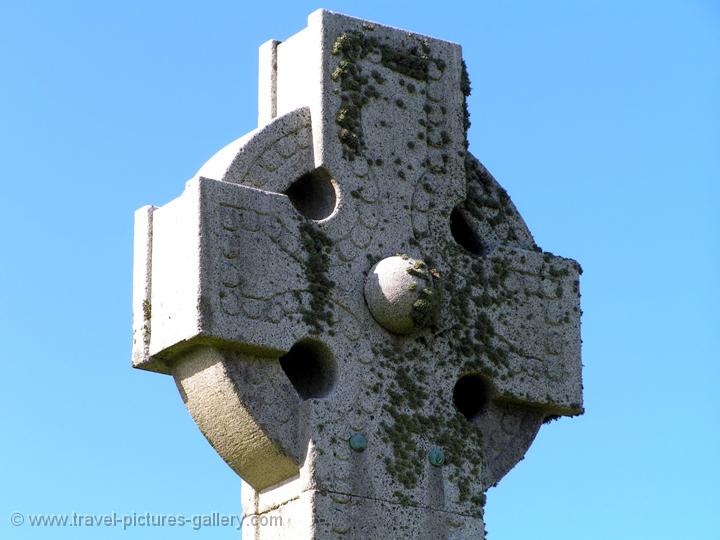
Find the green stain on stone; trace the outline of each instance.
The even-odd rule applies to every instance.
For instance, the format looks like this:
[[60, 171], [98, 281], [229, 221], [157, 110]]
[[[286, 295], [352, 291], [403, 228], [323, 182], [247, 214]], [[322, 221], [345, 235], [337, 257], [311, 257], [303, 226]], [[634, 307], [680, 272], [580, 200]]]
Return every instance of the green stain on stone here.
[[444, 453], [442, 449], [438, 447], [434, 447], [430, 449], [428, 455], [428, 459], [431, 465], [438, 467], [442, 466], [445, 462], [445, 457]]
[[363, 434], [359, 433], [354, 433], [349, 439], [349, 444], [352, 450], [357, 451], [355, 452], [360, 452], [364, 451], [367, 447], [367, 439]]

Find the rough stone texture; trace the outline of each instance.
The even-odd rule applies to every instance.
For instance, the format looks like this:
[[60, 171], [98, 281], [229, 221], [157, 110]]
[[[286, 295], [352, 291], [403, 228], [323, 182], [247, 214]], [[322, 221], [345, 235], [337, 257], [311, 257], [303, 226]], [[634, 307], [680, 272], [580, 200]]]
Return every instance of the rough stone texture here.
[[[582, 413], [578, 263], [541, 251], [504, 190], [466, 149], [466, 98], [470, 90], [458, 45], [319, 10], [310, 15], [307, 28], [282, 43], [272, 41], [261, 47], [260, 127], [221, 150], [189, 181], [181, 197], [159, 208], [145, 207], [136, 214], [133, 366], [172, 375], [193, 418], [218, 453], [243, 479], [243, 505], [247, 516], [283, 516], [283, 528], [255, 526], [244, 533], [257, 538], [482, 538], [484, 494], [523, 457], [544, 419]], [[368, 441], [364, 451], [353, 450], [349, 439]]]

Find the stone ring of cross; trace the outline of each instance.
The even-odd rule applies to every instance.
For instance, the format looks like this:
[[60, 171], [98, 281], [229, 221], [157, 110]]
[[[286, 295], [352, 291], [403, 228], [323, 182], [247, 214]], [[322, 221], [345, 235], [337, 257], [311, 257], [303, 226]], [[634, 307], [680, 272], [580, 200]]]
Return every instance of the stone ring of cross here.
[[482, 515], [486, 493], [524, 456], [544, 420], [582, 413], [580, 347], [579, 264], [540, 250], [509, 196], [467, 148], [469, 83], [458, 45], [320, 10], [309, 17], [308, 27], [284, 42], [270, 41], [260, 49], [259, 128], [223, 148], [198, 171], [179, 198], [161, 207], [144, 207], [136, 213], [134, 324], [134, 367], [172, 375], [192, 417], [213, 447], [242, 479], [245, 515], [280, 515], [293, 524], [294, 537], [375, 537], [392, 528], [407, 538], [484, 537]]

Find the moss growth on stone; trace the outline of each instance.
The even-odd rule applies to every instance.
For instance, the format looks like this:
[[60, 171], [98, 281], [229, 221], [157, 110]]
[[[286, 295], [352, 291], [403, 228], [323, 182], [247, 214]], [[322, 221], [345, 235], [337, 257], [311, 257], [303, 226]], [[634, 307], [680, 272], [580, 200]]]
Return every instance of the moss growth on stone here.
[[151, 307], [151, 303], [149, 299], [144, 299], [142, 303], [143, 315], [143, 317], [145, 321], [149, 321], [151, 319], [152, 313]]
[[[425, 335], [373, 350], [381, 366], [372, 390], [387, 396], [378, 436], [390, 446], [391, 452], [383, 461], [388, 474], [405, 489], [416, 488], [427, 464], [427, 447], [436, 445], [444, 450], [449, 478], [457, 486], [459, 502], [476, 505], [480, 513], [485, 500], [482, 487], [469, 480], [479, 476], [483, 461], [482, 435], [478, 429], [456, 410], [448, 396], [437, 395], [432, 386], [432, 369], [448, 366], [456, 374], [483, 374], [493, 380], [505, 380], [518, 374], [512, 372], [510, 358], [524, 353], [496, 332], [495, 325], [504, 321], [498, 307], [519, 302], [517, 294], [506, 284], [512, 273], [511, 257], [499, 251], [495, 257], [470, 256], [457, 245], [450, 243], [443, 247], [442, 259], [448, 268], [469, 268], [465, 276], [445, 276], [437, 287], [414, 286], [419, 296], [413, 305], [413, 319], [419, 327], [429, 328], [434, 337], [442, 336], [449, 349], [444, 358], [428, 365], [418, 360], [427, 356]], [[336, 117], [344, 156], [351, 161], [366, 150], [362, 129], [362, 109], [369, 101], [380, 96], [370, 81], [382, 85], [386, 79], [376, 70], [364, 74], [359, 62], [371, 54], [385, 67], [416, 81], [427, 82], [432, 61], [441, 72], [446, 66], [429, 56], [429, 43], [402, 51], [389, 48], [377, 38], [358, 32], [347, 32], [336, 39], [332, 52], [340, 59], [332, 76], [340, 85], [342, 102]], [[465, 215], [490, 231], [485, 239], [491, 246], [506, 245], [539, 250], [527, 233], [515, 226], [522, 222], [507, 194], [469, 153], [457, 152], [465, 161], [468, 197], [460, 206]], [[405, 143], [411, 151], [419, 140], [432, 140], [435, 147], [451, 143], [450, 135], [439, 128], [433, 134], [430, 120], [419, 119], [419, 124], [428, 130], [426, 134], [419, 132]], [[470, 124], [467, 102], [471, 89], [466, 67], [463, 62], [461, 80], [464, 108], [464, 126], [466, 134]], [[435, 268], [421, 262], [407, 269], [411, 275], [433, 282]], [[441, 304], [453, 326], [440, 330], [433, 324], [434, 318], [425, 318]], [[438, 175], [446, 174], [449, 156], [445, 154], [432, 162], [426, 158], [422, 166]], [[427, 236], [442, 237], [438, 232], [414, 232], [407, 244], [419, 248]], [[445, 106], [426, 103], [423, 107], [426, 114], [447, 113]], [[415, 502], [402, 491], [397, 489], [394, 496], [401, 504], [410, 505]], [[411, 95], [417, 92], [415, 84], [401, 78], [398, 83]], [[400, 97], [391, 96], [388, 103], [403, 108], [407, 105]], [[559, 278], [567, 274], [567, 270], [550, 268], [550, 277]], [[432, 195], [433, 189], [429, 185], [421, 187]], [[540, 291], [525, 291], [526, 294], [540, 295]], [[393, 162], [399, 167], [403, 162], [397, 157]], [[398, 178], [404, 178], [404, 171], [398, 171]]]
[[471, 93], [471, 85], [465, 61], [462, 61], [461, 82], [461, 89], [463, 96], [463, 123], [465, 135], [465, 148], [468, 148], [469, 144], [467, 136], [467, 132], [471, 124], [467, 99]]
[[304, 220], [300, 225], [299, 229], [301, 243], [305, 249], [304, 267], [310, 298], [308, 308], [302, 308], [300, 312], [303, 320], [310, 328], [310, 334], [320, 334], [324, 327], [331, 328], [335, 322], [332, 310], [331, 293], [335, 283], [328, 278], [329, 263], [330, 259], [329, 255], [332, 248], [332, 241], [315, 225], [308, 220]]
[[[358, 62], [371, 54], [379, 54], [381, 65], [400, 74], [418, 81], [427, 81], [431, 63], [441, 71], [445, 70], [445, 63], [440, 59], [431, 57], [429, 44], [423, 42], [418, 46], [403, 50], [388, 45], [376, 37], [359, 31], [348, 31], [338, 36], [333, 44], [332, 54], [341, 58], [331, 75], [332, 80], [340, 84], [342, 104], [336, 115], [336, 121], [340, 128], [338, 135], [343, 149], [343, 156], [351, 161], [364, 152], [366, 146], [362, 126], [362, 109], [370, 100], [379, 98], [380, 94], [373, 85], [368, 84], [370, 77], [378, 84], [384, 84], [385, 78], [376, 70], [372, 70], [369, 77], [365, 75]], [[412, 95], [417, 91], [414, 84], [407, 83], [406, 89]], [[394, 103], [401, 108], [405, 108], [405, 103], [398, 97]], [[405, 81], [401, 79], [400, 83], [406, 85]]]
[[[381, 423], [381, 439], [390, 445], [392, 454], [384, 459], [387, 473], [406, 489], [416, 488], [427, 461], [425, 446], [438, 446], [445, 452], [445, 467], [450, 467], [450, 477], [458, 486], [460, 502], [466, 502], [483, 494], [476, 486], [471, 486], [463, 472], [483, 461], [481, 433], [446, 401], [431, 393], [430, 376], [425, 365], [416, 361], [422, 354], [421, 345], [416, 342], [405, 349], [395, 350], [389, 347], [383, 349], [383, 365], [394, 370], [394, 377], [390, 379], [386, 393], [390, 397], [384, 408], [389, 421]], [[432, 414], [421, 414], [423, 410], [432, 410]]]

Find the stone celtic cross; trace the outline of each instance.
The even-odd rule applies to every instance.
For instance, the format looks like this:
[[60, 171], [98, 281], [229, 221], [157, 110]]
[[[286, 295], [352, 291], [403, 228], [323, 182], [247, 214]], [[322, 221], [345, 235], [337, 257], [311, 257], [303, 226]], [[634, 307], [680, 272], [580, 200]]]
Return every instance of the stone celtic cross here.
[[578, 263], [540, 250], [507, 194], [466, 147], [468, 82], [459, 45], [320, 10], [310, 15], [307, 27], [284, 42], [269, 41], [260, 48], [259, 127], [214, 155], [187, 184], [181, 196], [162, 207], [145, 207], [136, 212], [133, 366], [174, 376], [184, 403], [209, 442], [241, 479], [245, 515], [281, 516], [283, 527], [247, 526], [251, 538], [484, 538], [484, 495], [523, 457], [545, 419], [582, 413], [579, 317]]

